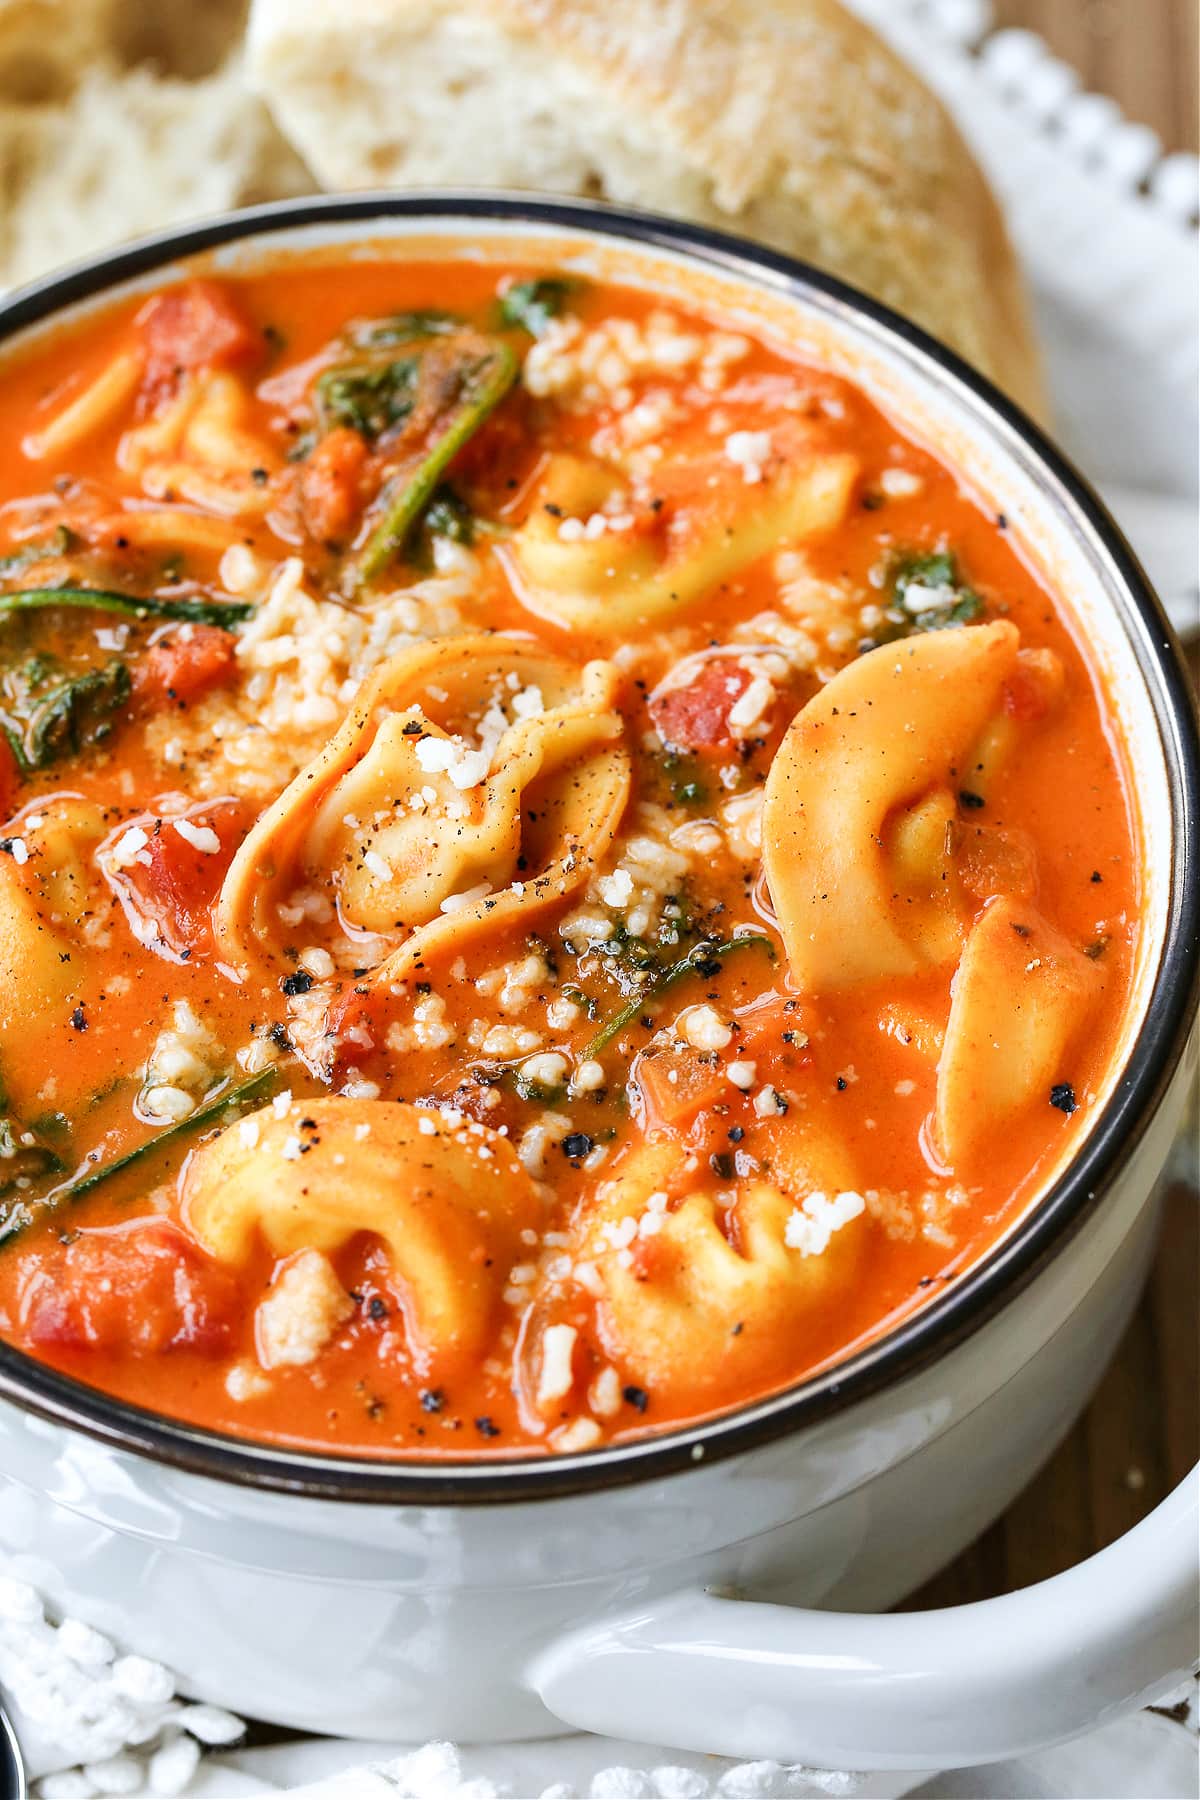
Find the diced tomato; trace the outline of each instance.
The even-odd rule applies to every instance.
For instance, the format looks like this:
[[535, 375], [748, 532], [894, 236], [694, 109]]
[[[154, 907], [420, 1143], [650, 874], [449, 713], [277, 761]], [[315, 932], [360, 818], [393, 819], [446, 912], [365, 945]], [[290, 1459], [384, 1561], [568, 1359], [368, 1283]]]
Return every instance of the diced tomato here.
[[246, 359], [260, 349], [260, 341], [227, 292], [218, 282], [200, 279], [153, 297], [137, 318], [147, 350], [147, 383], [153, 389], [172, 381], [179, 373], [196, 368], [226, 366]]
[[322, 1072], [336, 1087], [353, 1074], [359, 1074], [379, 1061], [382, 1054], [387, 1023], [383, 1010], [385, 1003], [375, 988], [360, 990], [358, 986], [345, 989], [331, 1001], [327, 1021], [327, 1064]]
[[347, 536], [356, 524], [363, 505], [362, 477], [369, 450], [361, 433], [347, 427], [331, 430], [316, 447], [302, 467], [300, 478], [301, 505], [308, 534], [320, 543], [335, 542]]
[[473, 510], [487, 517], [503, 516], [523, 503], [530, 482], [541, 460], [528, 396], [519, 388], [513, 390], [453, 459], [448, 472], [453, 487], [466, 493]]
[[[211, 947], [211, 908], [247, 825], [242, 803], [231, 798], [195, 805], [183, 814], [165, 818], [147, 813], [125, 822], [102, 848], [100, 863], [140, 942], [171, 960], [184, 960]], [[129, 831], [139, 829], [146, 834], [146, 842], [131, 859], [113, 856], [117, 846]]]
[[734, 740], [729, 721], [730, 710], [750, 685], [752, 676], [728, 658], [714, 656], [688, 685], [661, 691], [650, 700], [649, 709], [654, 725], [664, 740], [676, 748], [694, 751], [711, 751], [729, 747]]
[[1020, 722], [1035, 723], [1055, 709], [1062, 697], [1065, 685], [1065, 671], [1060, 658], [1050, 649], [1022, 649], [1018, 653], [1013, 671], [1004, 687], [1004, 703], [1006, 714]]
[[188, 624], [180, 632], [153, 644], [135, 667], [132, 688], [134, 699], [152, 710], [172, 705], [182, 707], [214, 688], [223, 685], [231, 679], [236, 667], [236, 639], [233, 633], [214, 626]]
[[21, 775], [15, 752], [6, 734], [0, 730], [0, 821], [7, 820], [12, 814], [19, 803]]
[[678, 1050], [670, 1043], [649, 1047], [635, 1058], [631, 1073], [633, 1083], [641, 1097], [644, 1129], [651, 1130], [657, 1125], [675, 1125], [731, 1091], [724, 1063], [713, 1057], [705, 1062], [695, 1050]]
[[156, 1220], [82, 1231], [68, 1246], [58, 1245], [30, 1260], [20, 1287], [20, 1323], [34, 1345], [66, 1349], [127, 1351], [139, 1356], [184, 1349], [215, 1356], [227, 1349], [241, 1308], [237, 1281], [169, 1220]]

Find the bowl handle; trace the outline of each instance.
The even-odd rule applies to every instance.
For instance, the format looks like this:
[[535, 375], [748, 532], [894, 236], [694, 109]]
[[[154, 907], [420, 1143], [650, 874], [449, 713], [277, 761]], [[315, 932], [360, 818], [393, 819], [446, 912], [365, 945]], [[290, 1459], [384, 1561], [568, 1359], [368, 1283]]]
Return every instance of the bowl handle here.
[[1152, 1699], [1187, 1678], [1198, 1652], [1198, 1484], [1195, 1470], [1155, 1511], [1117, 1542], [1058, 1577], [1002, 1597], [940, 1610], [869, 1615], [804, 1610], [684, 1590], [578, 1628], [538, 1655], [528, 1680], [553, 1715], [575, 1728], [694, 1751], [850, 1770], [946, 1769], [1002, 1760], [1070, 1737]]

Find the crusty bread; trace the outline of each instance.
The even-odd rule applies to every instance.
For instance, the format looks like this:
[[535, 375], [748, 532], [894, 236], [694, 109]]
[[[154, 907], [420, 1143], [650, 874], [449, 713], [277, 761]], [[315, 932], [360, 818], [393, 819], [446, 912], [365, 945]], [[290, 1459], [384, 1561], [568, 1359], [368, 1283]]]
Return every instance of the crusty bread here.
[[333, 189], [368, 185], [512, 187], [601, 196], [736, 229], [838, 273], [944, 338], [1036, 412], [1043, 406], [1039, 373], [1021, 280], [998, 206], [949, 114], [910, 69], [835, 0], [466, 0], [440, 7], [402, 0], [253, 0], [248, 45], [250, 78], [322, 184]]
[[30, 279], [54, 266], [132, 236], [253, 201], [311, 190], [313, 180], [243, 80], [238, 43], [245, 7], [237, 0], [0, 0], [0, 287]]
[[30, 105], [65, 99], [77, 84], [80, 72], [108, 55], [114, 0], [0, 0], [0, 101]]

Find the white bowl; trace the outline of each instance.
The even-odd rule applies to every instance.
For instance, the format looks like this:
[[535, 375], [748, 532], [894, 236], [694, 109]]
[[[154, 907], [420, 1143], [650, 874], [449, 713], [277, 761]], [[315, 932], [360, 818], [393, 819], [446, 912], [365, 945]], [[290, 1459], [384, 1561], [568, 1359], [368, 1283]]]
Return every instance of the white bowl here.
[[1007, 1598], [939, 1613], [875, 1616], [953, 1556], [1018, 1493], [1080, 1411], [1134, 1306], [1155, 1236], [1155, 1192], [1186, 1091], [1198, 962], [1198, 744], [1188, 688], [1169, 629], [1128, 548], [1092, 493], [1034, 426], [959, 360], [911, 326], [828, 277], [735, 239], [666, 220], [526, 197], [362, 195], [260, 208], [146, 241], [19, 292], [0, 307], [0, 339], [19, 347], [64, 319], [192, 267], [243, 268], [300, 252], [570, 262], [740, 315], [856, 382], [985, 494], [1079, 620], [1107, 677], [1132, 764], [1140, 815], [1146, 922], [1118, 1059], [1085, 1140], [1039, 1202], [986, 1256], [878, 1342], [792, 1388], [705, 1423], [581, 1455], [495, 1462], [393, 1463], [265, 1447], [180, 1424], [98, 1393], [0, 1344], [0, 1548], [57, 1603], [175, 1669], [194, 1694], [308, 1730], [376, 1737], [502, 1739], [583, 1727], [685, 1748], [840, 1767], [947, 1767], [1007, 1756], [1083, 1729], [1180, 1679], [1195, 1651], [1196, 1525], [1191, 1483], [1123, 1541], [1066, 1576]]

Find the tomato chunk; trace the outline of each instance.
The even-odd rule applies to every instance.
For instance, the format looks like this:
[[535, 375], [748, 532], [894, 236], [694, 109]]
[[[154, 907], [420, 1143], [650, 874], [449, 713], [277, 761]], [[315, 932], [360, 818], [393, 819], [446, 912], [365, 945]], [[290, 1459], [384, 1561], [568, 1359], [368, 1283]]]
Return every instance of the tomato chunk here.
[[[139, 941], [168, 960], [182, 961], [211, 948], [211, 909], [246, 827], [245, 809], [237, 799], [221, 799], [190, 807], [185, 813], [167, 818], [148, 813], [127, 821], [103, 846], [99, 862]], [[142, 844], [129, 834], [144, 834]]]
[[716, 1056], [706, 1060], [691, 1049], [675, 1047], [669, 1040], [649, 1047], [636, 1058], [631, 1072], [633, 1085], [640, 1096], [644, 1128], [652, 1133], [656, 1126], [673, 1126], [732, 1092], [725, 1066]]
[[502, 516], [519, 506], [540, 461], [530, 399], [520, 388], [515, 388], [452, 460], [449, 477], [456, 490], [465, 491], [473, 511], [485, 516]]
[[339, 427], [329, 432], [313, 451], [303, 466], [300, 481], [301, 500], [306, 528], [313, 539], [320, 542], [336, 541], [347, 536], [356, 523], [362, 508], [362, 477], [368, 454], [366, 442], [360, 433], [348, 427]]
[[1018, 652], [1015, 667], [1004, 688], [1004, 708], [1009, 716], [1022, 723], [1035, 723], [1053, 712], [1062, 700], [1065, 686], [1065, 671], [1060, 658], [1050, 649], [1023, 649]]
[[649, 708], [655, 727], [666, 742], [676, 748], [694, 751], [710, 751], [729, 747], [735, 740], [729, 721], [730, 710], [751, 684], [751, 675], [727, 658], [712, 658], [688, 685], [661, 691], [650, 699]]
[[157, 1219], [82, 1231], [68, 1246], [58, 1245], [30, 1260], [20, 1286], [20, 1323], [30, 1339], [37, 1346], [85, 1350], [126, 1351], [139, 1356], [184, 1349], [215, 1356], [228, 1348], [241, 1307], [236, 1280], [170, 1221]]
[[135, 668], [132, 686], [135, 699], [152, 710], [171, 705], [182, 707], [214, 688], [223, 685], [232, 678], [236, 667], [236, 636], [216, 626], [187, 624], [181, 631], [152, 645]]
[[152, 298], [137, 320], [147, 349], [147, 380], [151, 387], [159, 387], [184, 371], [202, 367], [226, 366], [246, 359], [260, 348], [260, 341], [227, 292], [218, 282], [197, 279]]
[[331, 1001], [327, 1017], [326, 1075], [336, 1087], [349, 1076], [361, 1074], [381, 1058], [387, 1022], [383, 1012], [386, 1004], [375, 989], [355, 987], [341, 990]]

